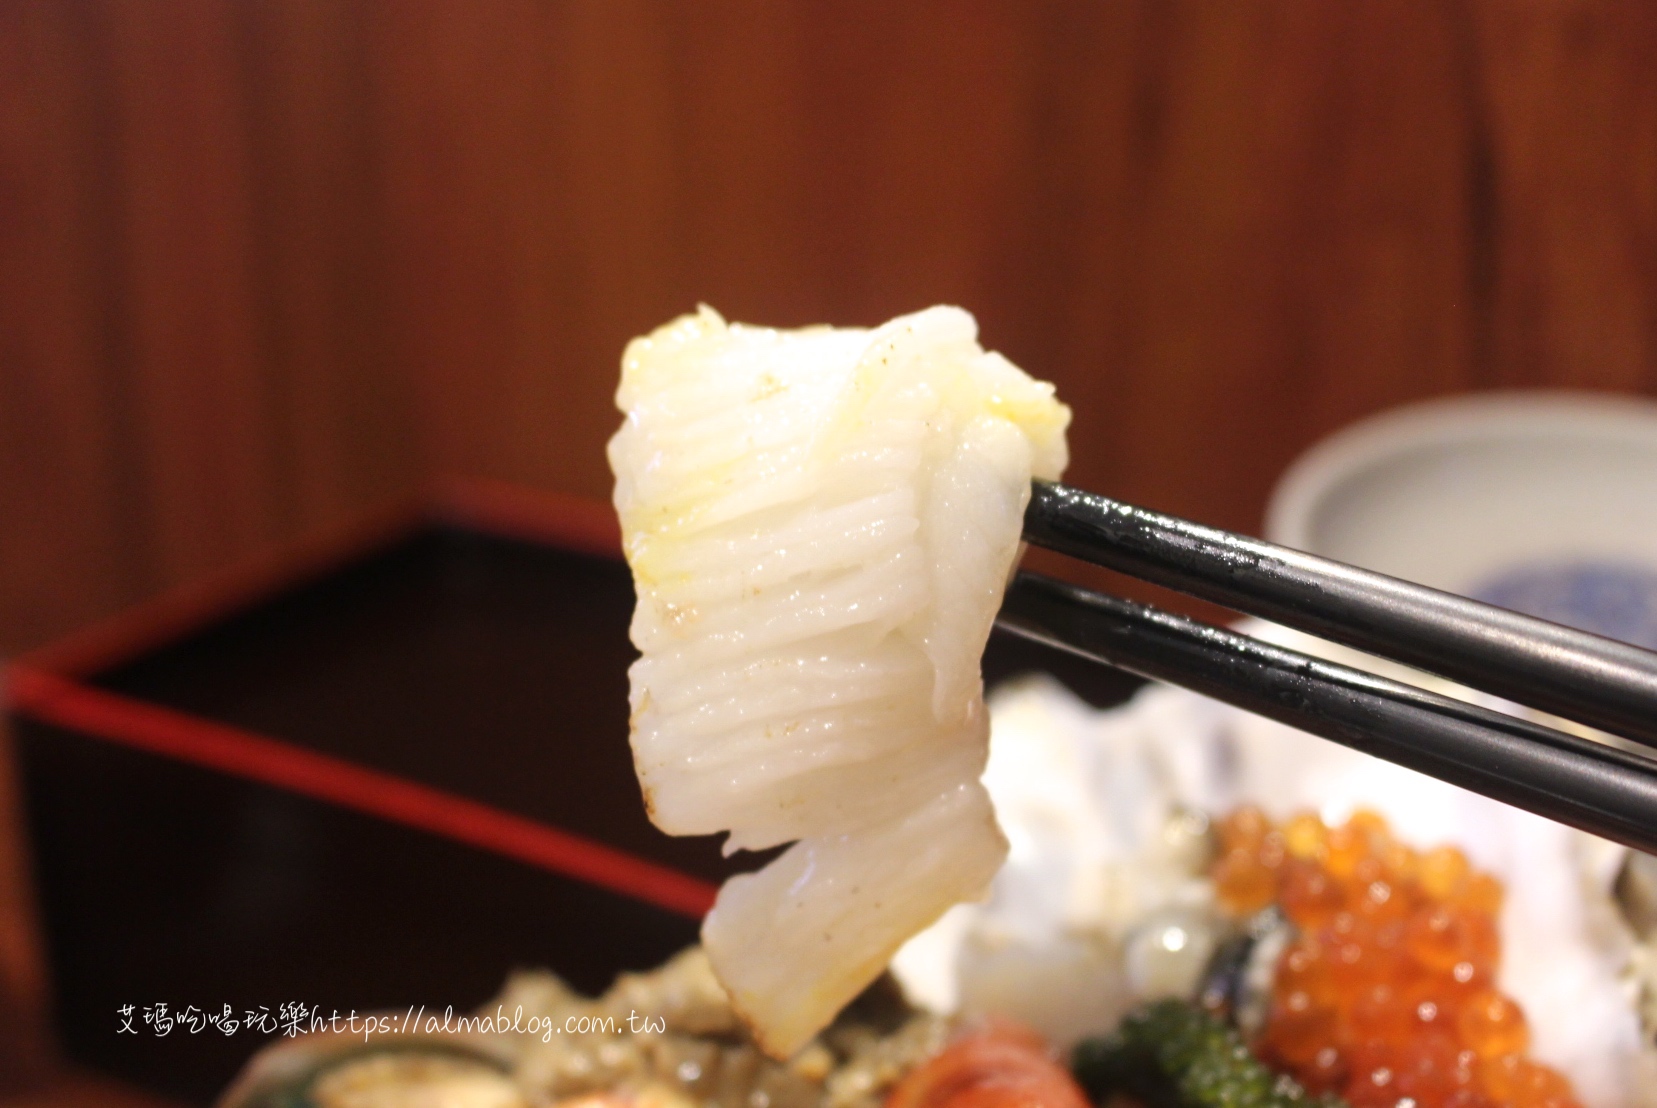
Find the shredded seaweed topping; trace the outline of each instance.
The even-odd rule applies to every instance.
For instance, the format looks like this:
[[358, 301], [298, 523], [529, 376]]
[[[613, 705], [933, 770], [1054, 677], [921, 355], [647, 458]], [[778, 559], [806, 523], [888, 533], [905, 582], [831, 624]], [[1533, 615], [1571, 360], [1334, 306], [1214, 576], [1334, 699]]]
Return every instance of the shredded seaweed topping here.
[[1251, 1054], [1236, 1031], [1220, 1019], [1188, 1002], [1170, 999], [1150, 1002], [1132, 1011], [1113, 1034], [1080, 1042], [1072, 1058], [1073, 1072], [1094, 1103], [1102, 1105], [1118, 1094], [1134, 1098], [1149, 1108], [1345, 1108], [1345, 1102], [1333, 1096], [1311, 1096], [1290, 1077], [1272, 1072]]

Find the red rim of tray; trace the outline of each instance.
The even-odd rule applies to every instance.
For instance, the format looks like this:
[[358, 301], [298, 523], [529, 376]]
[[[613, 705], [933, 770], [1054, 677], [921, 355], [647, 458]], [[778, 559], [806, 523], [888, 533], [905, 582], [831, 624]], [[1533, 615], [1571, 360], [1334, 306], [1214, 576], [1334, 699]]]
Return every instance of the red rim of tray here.
[[85, 682], [86, 676], [144, 653], [218, 617], [345, 564], [365, 550], [406, 537], [425, 525], [439, 523], [603, 557], [620, 557], [619, 529], [607, 504], [494, 482], [444, 479], [422, 496], [345, 528], [166, 594], [14, 661], [6, 667], [6, 696], [11, 711], [33, 720], [280, 789], [464, 843], [694, 919], [701, 918], [714, 901], [714, 885], [588, 838], [410, 780], [312, 751], [292, 743], [100, 689]]

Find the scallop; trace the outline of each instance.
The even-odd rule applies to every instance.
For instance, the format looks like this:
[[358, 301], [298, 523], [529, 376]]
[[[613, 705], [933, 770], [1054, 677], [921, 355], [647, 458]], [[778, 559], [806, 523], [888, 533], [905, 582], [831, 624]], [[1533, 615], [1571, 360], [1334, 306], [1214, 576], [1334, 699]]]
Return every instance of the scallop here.
[[717, 975], [763, 1048], [781, 1058], [800, 1048], [885, 967], [897, 948], [954, 904], [981, 896], [1008, 849], [980, 780], [988, 750], [979, 661], [1017, 551], [1031, 478], [1057, 479], [1067, 459], [1068, 411], [1045, 385], [978, 344], [975, 320], [959, 308], [935, 307], [871, 329], [782, 330], [730, 324], [706, 307], [628, 345], [617, 402], [627, 418], [608, 446], [624, 543], [638, 596], [630, 634], [641, 655], [630, 671], [634, 763], [652, 821], [671, 835], [727, 834], [726, 851], [792, 846], [759, 872], [730, 879], [703, 925], [703, 939]]

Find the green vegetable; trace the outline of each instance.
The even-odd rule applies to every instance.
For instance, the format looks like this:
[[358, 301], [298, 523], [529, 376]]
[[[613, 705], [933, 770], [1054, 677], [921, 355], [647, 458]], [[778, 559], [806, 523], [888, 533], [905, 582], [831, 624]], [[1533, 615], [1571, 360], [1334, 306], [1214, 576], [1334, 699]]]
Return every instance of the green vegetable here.
[[1236, 1031], [1217, 1017], [1186, 1001], [1164, 1000], [1147, 1003], [1131, 1012], [1112, 1035], [1083, 1041], [1075, 1050], [1071, 1068], [1094, 1104], [1104, 1104], [1112, 1094], [1127, 1094], [1150, 1108], [1345, 1108], [1344, 1101], [1328, 1096], [1312, 1097], [1288, 1076], [1275, 1074], [1252, 1056]]

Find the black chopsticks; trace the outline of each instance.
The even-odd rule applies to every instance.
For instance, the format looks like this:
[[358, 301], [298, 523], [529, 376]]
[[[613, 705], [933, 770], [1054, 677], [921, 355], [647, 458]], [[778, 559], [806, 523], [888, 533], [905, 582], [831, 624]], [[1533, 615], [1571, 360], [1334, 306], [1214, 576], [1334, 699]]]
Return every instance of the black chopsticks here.
[[[1146, 606], [1025, 572], [1009, 588], [996, 622], [1006, 630], [1150, 678], [1170, 682], [1632, 847], [1657, 854], [1657, 761]], [[1657, 745], [1657, 654], [1302, 553], [1059, 486], [1037, 483], [1024, 525], [1027, 541], [1435, 672], [1511, 699]]]
[[1362, 569], [1055, 484], [1035, 482], [1025, 518], [1024, 539], [1034, 544], [1435, 673], [1477, 689], [1657, 747], [1657, 653]]

